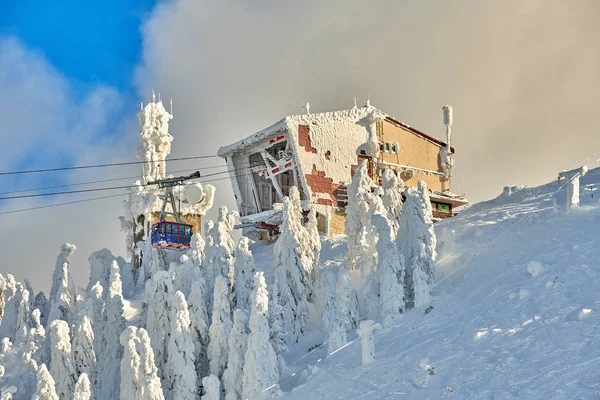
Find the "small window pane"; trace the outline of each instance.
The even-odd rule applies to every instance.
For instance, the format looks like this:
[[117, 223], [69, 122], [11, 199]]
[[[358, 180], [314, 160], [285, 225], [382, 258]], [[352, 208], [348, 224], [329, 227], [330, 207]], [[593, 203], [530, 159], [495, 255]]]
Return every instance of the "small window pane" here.
[[191, 228], [190, 226], [186, 226], [185, 232], [186, 236], [191, 236]]
[[450, 212], [450, 206], [447, 204], [438, 204], [438, 211], [448, 213]]
[[174, 235], [178, 235], [179, 229], [179, 225], [177, 224], [173, 224], [173, 233]]
[[166, 232], [167, 234], [171, 234], [172, 233], [172, 229], [171, 224], [166, 224]]
[[390, 143], [385, 143], [385, 151], [388, 152], [390, 151]]
[[392, 153], [397, 154], [398, 152], [397, 148], [397, 144], [393, 143], [395, 144], [392, 144]]

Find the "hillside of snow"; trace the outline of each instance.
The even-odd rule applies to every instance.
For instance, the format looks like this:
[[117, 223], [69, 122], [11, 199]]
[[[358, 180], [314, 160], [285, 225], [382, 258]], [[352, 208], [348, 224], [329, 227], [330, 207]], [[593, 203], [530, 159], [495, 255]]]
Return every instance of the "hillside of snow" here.
[[[431, 399], [447, 398], [466, 399], [600, 399], [600, 245], [600, 209], [594, 189], [600, 184], [600, 168], [591, 171], [581, 179], [581, 207], [567, 214], [564, 209], [566, 196], [565, 181], [558, 181], [536, 188], [508, 188], [498, 198], [474, 205], [456, 217], [434, 225], [438, 240], [437, 282], [433, 291], [433, 311], [410, 310], [375, 334], [376, 361], [368, 366], [361, 365], [361, 339], [327, 357], [326, 346], [307, 354], [310, 338], [288, 354], [288, 365], [303, 356], [282, 378], [303, 370], [280, 384], [288, 399]], [[344, 246], [338, 237], [328, 263], [335, 263], [335, 247], [341, 262]], [[553, 198], [557, 198], [557, 212], [553, 208]]]

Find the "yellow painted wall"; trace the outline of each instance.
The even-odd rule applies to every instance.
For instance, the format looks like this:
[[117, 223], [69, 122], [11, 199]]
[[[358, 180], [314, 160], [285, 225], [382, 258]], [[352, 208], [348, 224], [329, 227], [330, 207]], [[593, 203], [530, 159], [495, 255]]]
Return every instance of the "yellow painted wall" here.
[[[393, 124], [387, 121], [381, 121], [382, 133], [379, 138], [380, 141], [386, 143], [397, 143], [399, 147], [398, 154], [382, 151], [381, 153], [380, 160], [388, 163], [406, 165], [426, 170], [438, 172], [443, 172], [439, 162], [439, 156], [440, 146], [425, 139], [411, 132]], [[415, 170], [414, 177], [409, 179], [403, 179], [406, 186], [416, 186], [419, 180], [424, 180], [431, 189], [438, 191], [449, 190], [449, 184], [444, 178], [434, 175], [428, 175]]]
[[340, 212], [332, 210], [330, 214], [330, 218], [329, 235], [331, 236], [344, 234], [344, 230], [346, 218], [345, 213]]

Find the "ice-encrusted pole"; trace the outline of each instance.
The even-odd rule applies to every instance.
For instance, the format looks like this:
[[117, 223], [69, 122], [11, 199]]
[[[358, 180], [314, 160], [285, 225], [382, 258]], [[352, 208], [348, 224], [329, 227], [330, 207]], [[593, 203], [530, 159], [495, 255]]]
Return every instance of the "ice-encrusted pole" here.
[[440, 155], [442, 167], [446, 179], [450, 180], [452, 175], [452, 169], [454, 162], [454, 157], [452, 153], [451, 140], [451, 129], [453, 117], [453, 113], [452, 108], [449, 104], [442, 107], [444, 119], [444, 124], [446, 127], [446, 146], [440, 150]]
[[564, 174], [569, 180], [567, 187], [567, 196], [566, 211], [569, 212], [573, 209], [578, 207], [580, 202], [580, 198], [579, 194], [580, 188], [580, 178], [586, 174], [588, 170], [588, 166], [584, 166], [574, 172], [571, 177], [567, 176], [570, 174]]
[[169, 134], [169, 121], [173, 118], [172, 114], [167, 111], [160, 100], [156, 103], [154, 91], [153, 94], [153, 101], [149, 103], [139, 112], [138, 117], [141, 128], [139, 135], [141, 145], [136, 153], [139, 160], [144, 162], [143, 167], [142, 176], [144, 183], [166, 178], [166, 171], [165, 160], [171, 150], [171, 143], [174, 137]]
[[373, 336], [373, 332], [378, 329], [381, 329], [381, 324], [376, 323], [372, 320], [361, 321], [356, 333], [361, 337], [362, 349], [362, 364], [367, 365], [375, 361], [375, 355], [374, 357], [375, 350]]

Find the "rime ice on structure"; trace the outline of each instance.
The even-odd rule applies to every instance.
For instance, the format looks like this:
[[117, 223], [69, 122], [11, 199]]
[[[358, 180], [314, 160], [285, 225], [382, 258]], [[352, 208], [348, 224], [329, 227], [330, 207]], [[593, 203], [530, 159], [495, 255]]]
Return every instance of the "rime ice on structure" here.
[[[173, 117], [164, 107], [161, 100], [154, 101], [154, 97], [138, 114], [141, 129], [139, 133], [140, 145], [136, 155], [143, 164], [141, 175], [142, 179], [134, 183], [128, 199], [124, 201], [125, 215], [120, 218], [122, 230], [127, 233], [127, 242], [128, 256], [131, 260], [135, 269], [141, 267], [142, 257], [142, 251], [138, 248], [137, 243], [144, 239], [149, 231], [152, 224], [158, 222], [162, 203], [163, 189], [158, 189], [155, 185], [145, 186], [149, 182], [169, 177], [166, 165], [166, 157], [170, 154], [173, 137], [169, 132], [169, 122]], [[193, 225], [195, 233], [200, 230], [202, 216], [206, 214], [213, 204], [215, 189], [211, 184], [203, 186], [198, 183], [189, 181], [174, 189], [175, 200], [180, 203], [182, 218], [185, 222]]]
[[[230, 171], [230, 177], [242, 224], [246, 229], [246, 233], [264, 230], [265, 225], [278, 225], [282, 222], [280, 205], [292, 186], [299, 188], [304, 210], [316, 209], [319, 230], [329, 235], [342, 233], [348, 197], [347, 186], [359, 161], [368, 160], [369, 175], [375, 183], [380, 183], [384, 170], [392, 170], [407, 187], [416, 187], [418, 180], [425, 180], [432, 191], [431, 198], [436, 207], [436, 220], [454, 215], [452, 208], [466, 204], [467, 200], [450, 192], [451, 186], [451, 170], [454, 160], [454, 149], [450, 144], [418, 130], [385, 113], [368, 102], [365, 106], [330, 112], [313, 112], [313, 108], [303, 114], [287, 116], [276, 123], [237, 142], [219, 149], [218, 155], [224, 159]], [[451, 110], [449, 106], [444, 108], [447, 134], [446, 141], [450, 141]]]

